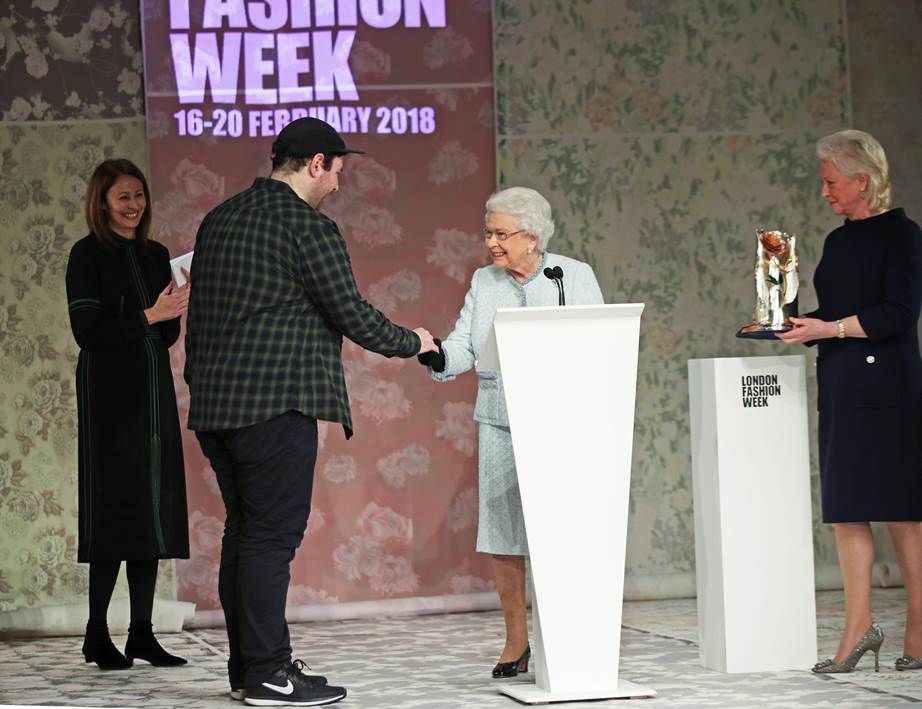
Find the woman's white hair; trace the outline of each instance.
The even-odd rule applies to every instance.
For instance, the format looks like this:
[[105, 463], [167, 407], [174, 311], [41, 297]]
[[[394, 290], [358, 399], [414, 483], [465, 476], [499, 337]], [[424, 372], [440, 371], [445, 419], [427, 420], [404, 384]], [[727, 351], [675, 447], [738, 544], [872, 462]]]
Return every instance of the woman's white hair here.
[[555, 229], [551, 207], [547, 200], [538, 191], [525, 187], [512, 187], [495, 192], [486, 202], [486, 211], [485, 220], [491, 214], [501, 214], [516, 218], [519, 229], [536, 237], [539, 251], [544, 251]]
[[862, 173], [868, 177], [868, 183], [865, 192], [869, 208], [873, 210], [884, 210], [889, 208], [891, 203], [891, 191], [888, 162], [884, 151], [879, 142], [868, 133], [858, 130], [843, 130], [821, 138], [816, 144], [816, 154], [822, 160], [828, 160], [839, 172], [848, 177], [854, 177]]

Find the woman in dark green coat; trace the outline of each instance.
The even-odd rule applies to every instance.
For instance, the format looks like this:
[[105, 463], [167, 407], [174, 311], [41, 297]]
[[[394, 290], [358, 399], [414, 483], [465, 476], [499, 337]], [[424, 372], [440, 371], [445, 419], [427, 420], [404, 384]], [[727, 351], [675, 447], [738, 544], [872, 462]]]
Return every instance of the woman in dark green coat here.
[[[89, 618], [83, 649], [86, 662], [96, 662], [101, 669], [125, 669], [138, 657], [156, 665], [178, 665], [187, 662], [164, 651], [152, 634], [151, 617], [159, 558], [188, 558], [188, 529], [182, 445], [168, 349], [180, 335], [180, 317], [187, 309], [188, 287], [173, 287], [167, 248], [147, 238], [151, 220], [149, 189], [144, 174], [128, 160], [107, 160], [97, 167], [89, 182], [86, 200], [86, 218], [90, 234], [73, 245], [68, 264], [66, 282], [71, 327], [80, 351], [76, 373], [79, 431], [79, 561], [90, 563]], [[126, 562], [132, 619], [124, 655], [112, 645], [105, 617], [122, 560]]]

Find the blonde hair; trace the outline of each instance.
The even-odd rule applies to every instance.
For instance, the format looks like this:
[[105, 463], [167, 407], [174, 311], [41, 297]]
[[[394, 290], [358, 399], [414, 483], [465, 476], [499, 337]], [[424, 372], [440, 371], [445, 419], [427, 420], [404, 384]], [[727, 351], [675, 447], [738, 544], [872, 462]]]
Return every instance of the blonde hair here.
[[891, 188], [888, 162], [883, 148], [873, 136], [863, 131], [850, 129], [837, 132], [822, 138], [816, 143], [816, 154], [822, 160], [828, 160], [839, 172], [848, 177], [854, 177], [860, 174], [868, 176], [868, 183], [865, 192], [869, 206], [873, 211], [889, 209], [891, 202]]

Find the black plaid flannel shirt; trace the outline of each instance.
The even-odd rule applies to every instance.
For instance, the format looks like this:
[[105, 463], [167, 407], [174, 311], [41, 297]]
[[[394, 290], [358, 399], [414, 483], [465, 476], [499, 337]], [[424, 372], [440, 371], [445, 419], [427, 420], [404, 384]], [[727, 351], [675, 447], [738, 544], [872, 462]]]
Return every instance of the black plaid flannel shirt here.
[[294, 409], [314, 418], [342, 423], [349, 438], [353, 429], [341, 358], [342, 335], [381, 355], [407, 357], [417, 354], [421, 342], [415, 333], [394, 324], [363, 299], [356, 286], [346, 245], [335, 222], [301, 200], [287, 184], [268, 178], [257, 178], [252, 187], [222, 203], [204, 218], [197, 235], [191, 273], [192, 283], [187, 321], [185, 378], [191, 393], [188, 428], [207, 431], [245, 427]]

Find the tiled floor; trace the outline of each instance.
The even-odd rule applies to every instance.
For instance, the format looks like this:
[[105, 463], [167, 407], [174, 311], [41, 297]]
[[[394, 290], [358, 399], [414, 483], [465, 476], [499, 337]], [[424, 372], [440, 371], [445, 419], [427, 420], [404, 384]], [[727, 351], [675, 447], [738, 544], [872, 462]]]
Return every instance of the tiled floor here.
[[[698, 662], [694, 600], [640, 602], [625, 604], [621, 673], [625, 678], [657, 690], [657, 698], [633, 701], [613, 700], [555, 706], [732, 707], [827, 707], [841, 709], [891, 708], [922, 704], [922, 672], [895, 672], [893, 662], [901, 653], [902, 589], [875, 590], [877, 616], [887, 636], [881, 656], [881, 673], [873, 673], [873, 661], [868, 656], [854, 674], [818, 677], [806, 670], [729, 676], [702, 668]], [[314, 623], [291, 626], [297, 655], [336, 684], [346, 685], [350, 694], [339, 706], [350, 708], [472, 709], [521, 706], [497, 691], [498, 683], [488, 675], [502, 642], [502, 618], [497, 612], [392, 619]], [[160, 637], [167, 648], [190, 659], [190, 664], [180, 669], [158, 669], [141, 662], [125, 672], [104, 672], [82, 662], [79, 638], [7, 641], [0, 646], [0, 704], [12, 704], [158, 708], [163, 707], [243, 709], [228, 698], [224, 667], [226, 643], [222, 630], [198, 630]], [[842, 625], [841, 593], [818, 593], [819, 644], [823, 657], [833, 651]], [[534, 681], [531, 674], [507, 682]]]

